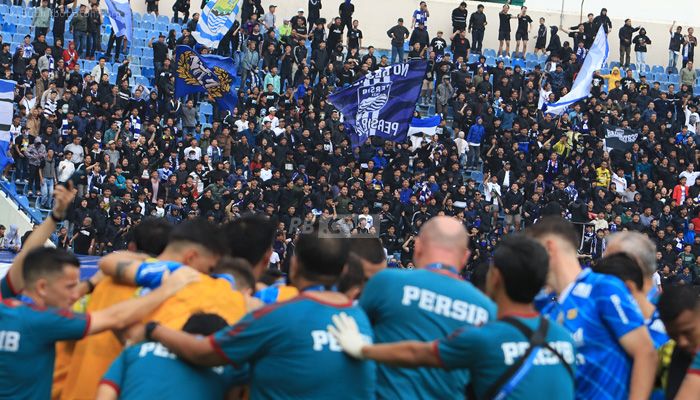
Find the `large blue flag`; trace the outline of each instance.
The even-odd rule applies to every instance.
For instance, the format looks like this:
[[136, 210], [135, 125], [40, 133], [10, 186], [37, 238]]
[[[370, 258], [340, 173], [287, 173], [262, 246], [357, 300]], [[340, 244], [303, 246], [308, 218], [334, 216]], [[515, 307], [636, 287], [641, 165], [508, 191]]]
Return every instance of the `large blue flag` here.
[[132, 25], [132, 12], [129, 0], [105, 0], [105, 3], [108, 9], [108, 15], [112, 28], [112, 30], [116, 36], [125, 36], [130, 43], [132, 42], [132, 36], [133, 32]]
[[237, 94], [233, 85], [235, 73], [234, 63], [232, 59], [213, 55], [202, 55], [186, 45], [178, 45], [176, 49], [176, 59], [177, 67], [175, 79], [175, 97], [182, 97], [195, 93], [205, 92], [210, 96], [224, 109], [232, 111], [237, 103]]
[[10, 146], [13, 138], [11, 137], [10, 130], [13, 117], [13, 111], [14, 93], [16, 82], [8, 80], [0, 80], [0, 176], [7, 164], [14, 163], [9, 153]]
[[350, 86], [335, 92], [329, 96], [329, 101], [340, 110], [344, 117], [344, 122], [350, 134], [353, 147], [361, 145], [371, 136], [379, 136], [387, 140], [398, 142], [403, 142], [406, 138], [427, 66], [427, 62], [421, 60], [384, 67], [370, 73]]
[[205, 46], [212, 48], [217, 48], [220, 41], [234, 23], [239, 12], [239, 0], [210, 0], [204, 7], [201, 13], [196, 29], [192, 34], [197, 42]]

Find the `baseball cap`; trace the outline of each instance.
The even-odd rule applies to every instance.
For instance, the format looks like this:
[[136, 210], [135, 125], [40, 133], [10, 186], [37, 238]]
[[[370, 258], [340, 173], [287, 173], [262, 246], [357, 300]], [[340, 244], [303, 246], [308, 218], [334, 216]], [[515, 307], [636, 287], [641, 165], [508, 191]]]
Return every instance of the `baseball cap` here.
[[305, 12], [303, 8], [300, 8], [296, 11], [299, 13], [303, 13]]

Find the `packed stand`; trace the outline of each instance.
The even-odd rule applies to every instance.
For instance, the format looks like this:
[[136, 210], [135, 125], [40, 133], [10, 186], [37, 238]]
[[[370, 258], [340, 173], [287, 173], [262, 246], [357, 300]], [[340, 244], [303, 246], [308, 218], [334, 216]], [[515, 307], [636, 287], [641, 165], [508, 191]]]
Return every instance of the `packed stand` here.
[[[646, 232], [657, 244], [661, 281], [694, 284], [700, 273], [699, 172], [695, 172], [698, 116], [693, 61], [696, 43], [692, 28], [670, 27], [669, 64], [661, 73], [652, 73], [645, 56], [652, 40], [629, 20], [619, 29], [620, 58], [594, 77], [592, 94], [559, 117], [542, 112], [542, 104], [567, 94], [600, 25], [614, 41], [614, 30], [605, 9], [578, 26], [558, 28], [530, 18], [525, 7], [513, 15], [506, 4], [498, 15], [498, 51], [482, 48], [485, 25], [497, 17], [485, 14], [481, 5], [470, 13], [463, 3], [452, 11], [452, 33], [431, 29], [429, 5], [421, 1], [407, 24], [401, 17], [387, 32], [387, 43], [374, 43], [391, 51], [378, 50], [365, 42], [351, 2], [341, 2], [335, 19], [320, 18], [320, 0], [290, 16], [279, 17], [273, 4], [264, 9], [260, 2], [242, 2], [241, 23], [236, 22], [214, 53], [233, 57], [240, 70], [239, 106], [230, 113], [210, 104], [202, 95], [174, 99], [174, 49], [177, 44], [195, 45], [192, 32], [199, 17], [188, 2], [176, 2], [173, 10], [185, 15], [178, 35], [174, 30], [146, 40], [152, 54], [143, 54], [140, 67], [132, 67], [127, 40], [110, 34], [105, 54], [101, 52], [106, 21], [96, 4], [78, 6], [43, 2], [32, 10], [36, 30], [18, 45], [3, 44], [0, 60], [6, 78], [16, 79], [16, 114], [12, 124], [14, 173], [5, 172], [39, 208], [50, 209], [54, 186], [74, 178], [80, 192], [67, 223], [57, 234], [57, 244], [81, 254], [102, 254], [125, 248], [131, 225], [146, 216], [157, 216], [176, 224], [200, 216], [220, 225], [248, 212], [272, 215], [279, 223], [275, 249], [282, 269], [288, 264], [287, 247], [303, 221], [319, 220], [346, 234], [379, 234], [394, 266], [411, 267], [414, 238], [423, 222], [436, 215], [456, 216], [469, 230], [473, 251], [470, 266], [489, 260], [496, 243], [508, 232], [518, 231], [545, 215], [564, 215], [580, 226], [583, 237], [580, 253], [600, 258], [610, 233], [626, 229]], [[330, 93], [389, 63], [422, 58], [430, 62], [415, 115], [439, 113], [444, 117], [435, 135], [405, 143], [386, 142], [375, 137], [353, 150], [342, 117], [326, 99]], [[601, 139], [611, 125], [642, 132], [628, 152], [606, 151]], [[139, 84], [132, 71], [151, 72], [143, 62], [152, 56], [152, 75]], [[511, 53], [511, 20], [515, 20], [515, 51]], [[158, 4], [150, 2], [148, 16], [156, 19]], [[45, 39], [52, 22], [52, 44]], [[629, 64], [633, 45], [637, 64]]]

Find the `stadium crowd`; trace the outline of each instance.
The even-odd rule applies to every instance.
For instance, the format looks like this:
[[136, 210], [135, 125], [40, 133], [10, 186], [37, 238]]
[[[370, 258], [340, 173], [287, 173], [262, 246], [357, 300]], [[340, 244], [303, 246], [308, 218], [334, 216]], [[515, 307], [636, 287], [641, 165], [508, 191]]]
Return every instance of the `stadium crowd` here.
[[[543, 18], [535, 24], [524, 6], [514, 15], [506, 4], [498, 15], [498, 58], [487, 57], [482, 41], [490, 15], [461, 3], [451, 12], [453, 32], [431, 31], [429, 5], [421, 1], [408, 24], [401, 18], [387, 30], [387, 53], [366, 45], [351, 0], [340, 2], [336, 19], [320, 19], [321, 0], [311, 0], [293, 16], [280, 18], [272, 4], [265, 10], [259, 0], [242, 1], [240, 18], [217, 48], [201, 50], [232, 57], [239, 67], [238, 107], [230, 112], [213, 107], [211, 123], [199, 119], [206, 95], [174, 98], [176, 44], [196, 45], [192, 34], [200, 13], [190, 13], [190, 1], [177, 0], [172, 11], [185, 15], [180, 35], [173, 31], [152, 40], [154, 75], [150, 85], [133, 84], [126, 39], [112, 35], [105, 56], [99, 56], [101, 18], [98, 3], [72, 10], [63, 2], [35, 4], [36, 32], [15, 49], [1, 44], [0, 63], [5, 77], [17, 81], [11, 130], [14, 167], [2, 173], [51, 215], [19, 244], [16, 227], [0, 228], [2, 248], [19, 253], [1, 287], [5, 305], [0, 311], [14, 318], [63, 328], [21, 356], [43, 354], [42, 361], [23, 371], [12, 370], [13, 335], [0, 336], [0, 372], [2, 396], [44, 398], [52, 389], [54, 398], [162, 397], [164, 388], [152, 382], [171, 382], [172, 397], [221, 396], [226, 387], [249, 383], [251, 398], [372, 398], [449, 398], [463, 394], [472, 370], [475, 398], [495, 398], [499, 393], [499, 378], [514, 361], [480, 364], [500, 357], [500, 344], [515, 346], [510, 358], [526, 354], [519, 331], [544, 334], [549, 357], [535, 362], [532, 379], [514, 389], [513, 398], [527, 398], [546, 385], [555, 385], [541, 398], [646, 398], [655, 382], [656, 351], [670, 336], [678, 342], [671, 364], [689, 365], [700, 339], [694, 285], [700, 284], [700, 170], [696, 171], [699, 119], [693, 29], [671, 26], [666, 71], [679, 82], [664, 86], [647, 78], [646, 52], [653, 41], [629, 20], [614, 28], [605, 9], [575, 27], [548, 26]], [[375, 137], [353, 149], [341, 115], [326, 99], [334, 89], [349, 85], [375, 69], [416, 58], [429, 61], [415, 115], [437, 112], [443, 117], [436, 134], [398, 144]], [[611, 41], [616, 27], [621, 46], [619, 65], [594, 75], [591, 94], [557, 117], [541, 107], [567, 94], [601, 25]], [[99, 275], [63, 292], [54, 292], [52, 280], [77, 279], [77, 260], [63, 251], [35, 249], [51, 236], [59, 249], [102, 256]], [[66, 308], [89, 292], [88, 315], [55, 313], [52, 319], [19, 303]], [[629, 150], [607, 150], [603, 140], [609, 127], [640, 132]], [[561, 298], [543, 309], [552, 322], [539, 324], [532, 304], [545, 283]], [[678, 398], [697, 396], [699, 360], [694, 360]], [[236, 366], [193, 373], [187, 364], [162, 366], [162, 378], [152, 378], [162, 362], [179, 362], [169, 352], [200, 366]], [[329, 380], [320, 385], [296, 374], [311, 365], [325, 365]], [[150, 341], [124, 350], [110, 330], [130, 327], [125, 338]], [[685, 373], [666, 369], [662, 386], [678, 390]], [[314, 238], [302, 226], [326, 227], [339, 237]], [[524, 327], [493, 320], [505, 312], [528, 320]], [[314, 330], [295, 337], [301, 314], [310, 316]], [[664, 293], [657, 314], [644, 295], [650, 290]], [[599, 324], [576, 337], [581, 319], [590, 315]], [[489, 331], [468, 330], [440, 340], [462, 326], [488, 323]], [[61, 33], [67, 19], [76, 42], [64, 45]], [[599, 272], [578, 276], [580, 258]], [[588, 361], [584, 374], [573, 366], [575, 353]], [[529, 50], [544, 54], [542, 63], [526, 63]], [[80, 59], [98, 59], [92, 71], [81, 71]], [[242, 316], [262, 305], [291, 298], [301, 291], [300, 297]], [[574, 303], [592, 286], [594, 303]], [[31, 386], [32, 378], [55, 370], [54, 377]], [[53, 343], [86, 337], [67, 350]], [[514, 53], [510, 53], [511, 18], [516, 20]], [[414, 340], [422, 341], [370, 346], [367, 337], [381, 343]], [[135, 285], [151, 293], [132, 300]], [[48, 44], [45, 35], [52, 19], [54, 43]], [[417, 270], [402, 276], [386, 266]], [[379, 362], [357, 362], [339, 353], [341, 348], [353, 357]], [[312, 336], [314, 353], [300, 349]], [[158, 1], [147, 1], [149, 12], [158, 13]], [[600, 357], [600, 348], [614, 348], [614, 354]], [[18, 323], [0, 332], [22, 331]], [[599, 349], [578, 348], [589, 340]], [[347, 303], [361, 294], [359, 308]], [[619, 241], [639, 243], [633, 251]], [[390, 303], [392, 293], [406, 308]], [[487, 295], [463, 281], [466, 276]], [[630, 68], [632, 44], [637, 64]]]

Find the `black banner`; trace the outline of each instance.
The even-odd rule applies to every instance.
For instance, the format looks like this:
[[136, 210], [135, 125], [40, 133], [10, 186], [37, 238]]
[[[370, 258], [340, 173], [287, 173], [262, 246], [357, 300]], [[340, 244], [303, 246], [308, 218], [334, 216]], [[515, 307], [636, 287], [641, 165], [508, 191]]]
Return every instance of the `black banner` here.
[[633, 144], [637, 139], [639, 135], [639, 132], [628, 128], [614, 127], [613, 126], [605, 128], [605, 147], [617, 150], [624, 151], [630, 150]]

